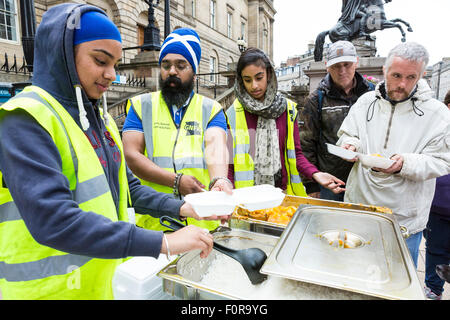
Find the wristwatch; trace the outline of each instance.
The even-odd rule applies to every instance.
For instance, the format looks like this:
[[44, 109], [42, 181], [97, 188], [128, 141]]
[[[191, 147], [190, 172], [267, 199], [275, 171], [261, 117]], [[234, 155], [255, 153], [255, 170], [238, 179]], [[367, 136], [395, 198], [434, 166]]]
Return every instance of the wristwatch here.
[[183, 174], [184, 173], [177, 173], [174, 180], [173, 191], [174, 196], [177, 197], [180, 195], [179, 190], [180, 181]]

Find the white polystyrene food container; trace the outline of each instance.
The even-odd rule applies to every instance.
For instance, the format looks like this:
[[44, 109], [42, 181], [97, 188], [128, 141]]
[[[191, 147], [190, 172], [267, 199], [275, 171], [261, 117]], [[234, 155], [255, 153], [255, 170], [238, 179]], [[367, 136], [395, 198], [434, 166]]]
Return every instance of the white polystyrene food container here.
[[163, 291], [162, 284], [162, 278], [158, 277], [156, 274], [170, 262], [165, 255], [160, 255], [158, 259], [151, 257], [134, 257], [121, 264], [116, 268], [112, 283], [114, 298], [116, 300], [154, 300], [171, 299], [173, 298]]
[[384, 157], [380, 157], [369, 155], [365, 155], [361, 154], [358, 156], [362, 164], [367, 167], [374, 168], [388, 169], [391, 165], [395, 163], [395, 161]]
[[279, 206], [284, 201], [285, 195], [280, 188], [276, 188], [271, 185], [257, 185], [259, 186], [246, 187], [238, 189], [233, 190], [233, 197], [236, 205], [241, 205], [250, 211], [265, 209]]
[[345, 159], [349, 160], [353, 159], [358, 156], [358, 153], [354, 152], [332, 144], [326, 143], [329, 154], [330, 153]]
[[370, 155], [363, 154], [351, 151], [338, 146], [332, 144], [326, 143], [329, 154], [330, 153], [340, 157], [344, 159], [350, 160], [358, 157], [359, 161], [365, 166], [371, 168], [377, 168], [386, 169], [390, 167], [395, 161], [387, 158]]
[[236, 205], [234, 200], [232, 196], [227, 194], [222, 191], [208, 191], [197, 193], [189, 194], [184, 197], [184, 200], [191, 205], [197, 214], [201, 217], [205, 217], [213, 215], [231, 215]]
[[189, 194], [184, 199], [187, 203], [191, 204], [196, 213], [201, 217], [205, 217], [213, 215], [228, 215], [232, 214], [236, 206], [240, 205], [246, 209], [251, 211], [272, 208], [281, 205], [285, 195], [280, 188], [276, 188], [271, 185], [260, 185], [256, 186], [248, 187], [233, 190], [231, 196], [221, 191], [212, 191]]

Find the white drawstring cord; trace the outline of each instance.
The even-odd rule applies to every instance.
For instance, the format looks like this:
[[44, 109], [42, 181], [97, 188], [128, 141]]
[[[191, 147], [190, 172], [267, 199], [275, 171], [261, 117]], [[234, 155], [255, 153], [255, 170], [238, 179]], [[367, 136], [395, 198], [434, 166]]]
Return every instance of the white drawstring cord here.
[[80, 121], [83, 131], [85, 131], [89, 128], [90, 124], [87, 118], [87, 114], [84, 108], [82, 96], [81, 87], [79, 86], [75, 86], [76, 96], [79, 112]]
[[107, 108], [106, 91], [103, 95], [103, 116], [105, 123], [106, 126], [110, 125], [109, 124], [109, 118], [107, 112]]

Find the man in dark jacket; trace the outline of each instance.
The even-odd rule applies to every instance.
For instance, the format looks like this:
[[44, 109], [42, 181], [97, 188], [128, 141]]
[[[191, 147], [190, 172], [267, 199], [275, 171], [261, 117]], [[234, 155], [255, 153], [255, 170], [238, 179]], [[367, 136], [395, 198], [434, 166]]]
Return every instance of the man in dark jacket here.
[[[351, 106], [356, 102], [359, 97], [368, 91], [373, 90], [374, 86], [363, 78], [356, 70], [359, 61], [355, 48], [351, 42], [345, 41], [337, 41], [330, 46], [326, 60], [327, 74], [321, 81], [317, 89], [310, 94], [300, 114], [300, 139], [303, 152], [307, 159], [321, 171], [330, 173], [345, 182], [353, 164], [328, 153], [325, 143], [334, 144], [338, 141], [337, 132], [341, 124], [348, 113]], [[344, 193], [336, 194], [329, 192], [314, 181], [308, 180], [302, 177], [308, 195], [319, 198], [325, 199], [343, 201]]]
[[[437, 178], [435, 193], [431, 208], [428, 222], [423, 234], [426, 240], [425, 273], [425, 293], [428, 298], [434, 300], [441, 300], [444, 289], [444, 281], [436, 274], [436, 266], [440, 264], [450, 264], [450, 175], [448, 175]], [[444, 100], [444, 104], [450, 109], [450, 91], [449, 89]]]

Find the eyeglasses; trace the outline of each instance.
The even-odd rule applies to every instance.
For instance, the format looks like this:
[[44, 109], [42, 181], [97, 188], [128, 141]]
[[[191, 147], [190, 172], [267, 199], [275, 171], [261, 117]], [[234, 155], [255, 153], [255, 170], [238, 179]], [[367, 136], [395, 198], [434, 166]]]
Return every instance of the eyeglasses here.
[[190, 66], [189, 67], [189, 63], [185, 62], [176, 62], [172, 64], [173, 63], [166, 61], [164, 61], [161, 63], [161, 67], [165, 70], [167, 71], [171, 70], [171, 69], [173, 65], [178, 72], [182, 72], [188, 70]]

